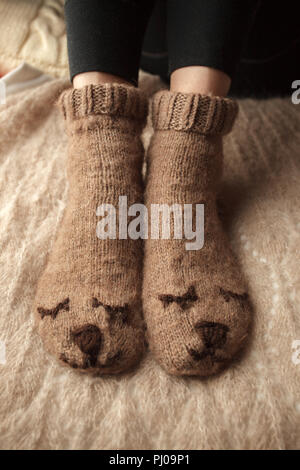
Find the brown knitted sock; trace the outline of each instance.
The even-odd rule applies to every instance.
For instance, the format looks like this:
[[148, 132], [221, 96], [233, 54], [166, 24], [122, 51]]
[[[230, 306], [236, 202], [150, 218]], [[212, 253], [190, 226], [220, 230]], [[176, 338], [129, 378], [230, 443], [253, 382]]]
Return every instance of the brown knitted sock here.
[[151, 204], [193, 204], [195, 222], [195, 204], [204, 204], [204, 247], [199, 250], [186, 250], [187, 239], [154, 240], [149, 238], [146, 242], [143, 296], [145, 318], [147, 323], [149, 344], [154, 354], [163, 367], [170, 373], [207, 376], [220, 370], [242, 346], [247, 335], [250, 317], [248, 298], [241, 273], [231, 251], [217, 215], [216, 196], [222, 170], [222, 136], [230, 131], [237, 112], [237, 105], [229, 99], [163, 91], [156, 94], [153, 100], [152, 111], [154, 133], [148, 152], [148, 172], [146, 199], [149, 213]]
[[119, 196], [127, 196], [129, 205], [142, 200], [141, 168], [143, 157], [143, 148], [139, 136], [147, 111], [146, 99], [133, 87], [115, 84], [106, 84], [65, 91], [60, 98], [60, 106], [64, 114], [69, 141], [68, 167], [69, 193], [68, 203], [60, 229], [46, 268], [39, 283], [35, 303], [35, 313], [39, 331], [44, 341], [46, 349], [61, 361], [73, 367], [90, 372], [116, 373], [128, 368], [138, 361], [144, 349], [144, 331], [141, 315], [141, 277], [142, 247], [140, 241], [125, 239], [111, 239], [99, 239], [96, 235], [96, 228], [101, 219], [96, 214], [96, 210], [102, 203], [111, 204], [116, 208], [117, 222]]

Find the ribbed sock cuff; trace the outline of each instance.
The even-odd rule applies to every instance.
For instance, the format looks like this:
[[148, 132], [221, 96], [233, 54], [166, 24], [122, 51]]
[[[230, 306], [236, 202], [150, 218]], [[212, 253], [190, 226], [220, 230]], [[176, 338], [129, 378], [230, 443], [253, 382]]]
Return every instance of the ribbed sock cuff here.
[[238, 106], [236, 102], [228, 98], [204, 96], [199, 94], [188, 94], [166, 91], [160, 91], [154, 95], [151, 105], [152, 122], [155, 129], [162, 130], [172, 129], [179, 131], [187, 131], [209, 135], [223, 135], [229, 133], [232, 127], [238, 111]]
[[61, 109], [66, 120], [71, 121], [91, 115], [109, 115], [117, 117], [124, 117], [143, 122], [147, 115], [147, 99], [143, 92], [134, 87], [128, 86], [121, 84], [104, 84], [102, 85], [91, 85], [78, 89], [69, 89], [63, 92], [58, 100], [58, 104]]

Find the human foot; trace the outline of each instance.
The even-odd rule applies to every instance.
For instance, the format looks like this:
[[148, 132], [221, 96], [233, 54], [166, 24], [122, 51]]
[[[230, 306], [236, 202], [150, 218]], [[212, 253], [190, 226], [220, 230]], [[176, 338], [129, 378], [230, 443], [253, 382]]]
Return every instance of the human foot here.
[[204, 204], [205, 217], [204, 232], [204, 245], [201, 250], [187, 251], [185, 245], [187, 240], [147, 239], [145, 249], [143, 303], [150, 347], [160, 364], [170, 373], [180, 375], [209, 375], [221, 370], [241, 348], [247, 337], [251, 314], [245, 284], [240, 270], [230, 248], [217, 214], [216, 197], [222, 170], [222, 136], [231, 130], [237, 111], [236, 103], [228, 99], [163, 91], [156, 94], [152, 106], [154, 133], [148, 152], [148, 173], [146, 193], [146, 200], [149, 212], [151, 204], [200, 204]]
[[97, 221], [96, 208], [102, 204], [111, 204], [117, 208], [119, 195], [126, 195], [130, 204], [142, 201], [141, 167], [143, 156], [143, 148], [139, 136], [146, 114], [146, 100], [136, 88], [117, 84], [92, 86], [64, 92], [59, 101], [64, 115], [69, 139], [68, 169], [69, 189], [68, 203], [56, 241], [45, 270], [39, 282], [35, 302], [35, 316], [39, 332], [43, 339], [46, 349], [63, 363], [80, 370], [101, 373], [118, 373], [134, 365], [141, 357], [144, 347], [144, 330], [141, 315], [141, 281], [142, 247], [139, 241], [96, 238]]

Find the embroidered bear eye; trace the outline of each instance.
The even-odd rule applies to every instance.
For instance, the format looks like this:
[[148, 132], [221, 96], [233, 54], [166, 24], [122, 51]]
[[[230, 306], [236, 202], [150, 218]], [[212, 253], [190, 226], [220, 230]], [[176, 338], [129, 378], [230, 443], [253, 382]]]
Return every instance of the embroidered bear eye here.
[[246, 292], [242, 294], [238, 294], [229, 290], [225, 290], [221, 287], [220, 286], [219, 292], [220, 294], [224, 299], [227, 303], [232, 299], [238, 301], [241, 307], [244, 308], [244, 305], [245, 303], [248, 299], [248, 295]]
[[176, 296], [168, 294], [164, 294], [159, 296], [159, 300], [163, 303], [164, 307], [167, 307], [169, 304], [174, 302], [180, 306], [182, 310], [186, 310], [190, 308], [192, 303], [198, 300], [198, 297], [196, 293], [195, 288], [194, 286], [190, 286], [187, 292], [181, 296]]
[[46, 316], [52, 316], [50, 317], [54, 320], [58, 314], [60, 310], [70, 311], [69, 310], [69, 298], [67, 298], [61, 302], [51, 309], [46, 309], [42, 307], [38, 307], [37, 310], [39, 314], [40, 314], [42, 319]]

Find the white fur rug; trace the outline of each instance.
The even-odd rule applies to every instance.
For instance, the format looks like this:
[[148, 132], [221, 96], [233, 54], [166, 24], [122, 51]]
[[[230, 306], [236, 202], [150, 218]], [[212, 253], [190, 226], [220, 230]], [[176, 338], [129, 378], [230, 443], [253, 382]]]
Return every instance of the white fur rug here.
[[[52, 105], [65, 82], [56, 80], [12, 97], [5, 106], [0, 106], [0, 411], [0, 449], [294, 449], [300, 447], [300, 368], [299, 253], [300, 206], [299, 199], [300, 154], [300, 106], [292, 105], [290, 100], [242, 101], [239, 118], [233, 133], [225, 141], [225, 172], [223, 196], [226, 226], [248, 280], [255, 311], [252, 341], [243, 357], [224, 373], [208, 380], [169, 377], [147, 354], [137, 371], [119, 377], [91, 378], [63, 368], [44, 352], [41, 341], [33, 329], [32, 305], [37, 281], [43, 269], [65, 206], [67, 191], [65, 172], [66, 138], [61, 117]], [[147, 76], [141, 81], [150, 94], [160, 82]], [[149, 140], [151, 129], [146, 127], [145, 142]]]

